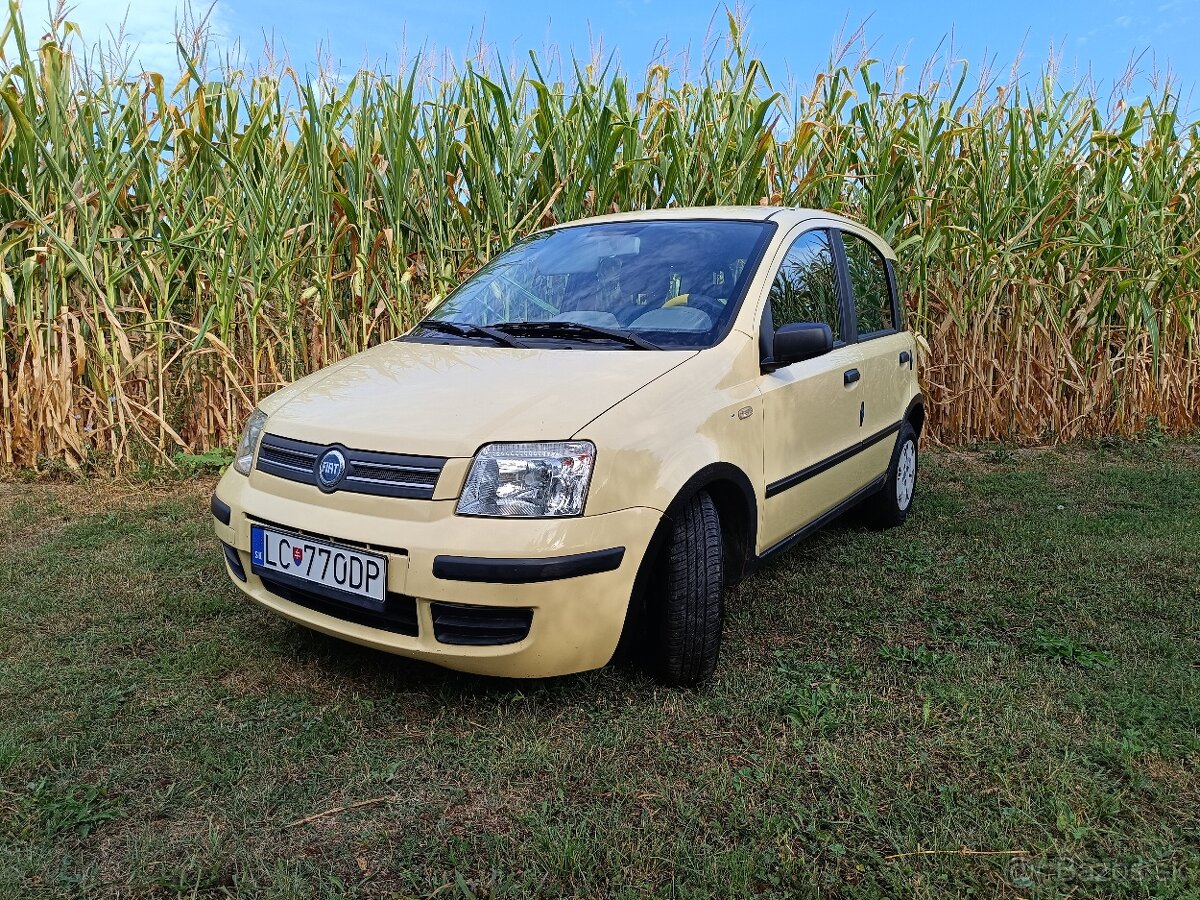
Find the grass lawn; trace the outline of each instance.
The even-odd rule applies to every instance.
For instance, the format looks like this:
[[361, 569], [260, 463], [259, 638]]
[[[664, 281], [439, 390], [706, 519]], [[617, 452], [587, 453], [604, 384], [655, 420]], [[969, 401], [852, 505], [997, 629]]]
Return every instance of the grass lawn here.
[[1023, 896], [1200, 896], [1200, 445], [1141, 445], [1028, 453], [926, 454], [917, 509], [905, 529], [877, 534], [844, 522], [822, 533], [730, 592], [726, 640], [717, 681], [699, 692], [665, 690], [627, 666], [543, 682], [488, 681], [409, 662], [311, 633], [254, 607], [228, 584], [209, 526], [207, 478], [172, 484], [0, 483], [0, 897], [85, 895], [424, 896]]

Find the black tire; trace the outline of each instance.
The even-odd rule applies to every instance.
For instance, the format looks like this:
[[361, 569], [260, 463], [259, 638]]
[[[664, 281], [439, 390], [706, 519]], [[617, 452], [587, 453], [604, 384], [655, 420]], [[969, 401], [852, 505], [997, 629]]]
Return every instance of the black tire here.
[[647, 649], [652, 667], [661, 681], [673, 686], [693, 686], [713, 675], [718, 660], [723, 627], [724, 567], [721, 525], [715, 504], [707, 493], [700, 493], [691, 498], [673, 523], [661, 556], [649, 603], [652, 632]]
[[[914, 504], [918, 462], [918, 435], [910, 423], [906, 421], [901, 425], [883, 488], [863, 502], [862, 508], [867, 525], [880, 529], [896, 527], [904, 523]], [[908, 486], [907, 491], [899, 490], [902, 478]], [[905, 458], [908, 446], [911, 445], [911, 457]]]

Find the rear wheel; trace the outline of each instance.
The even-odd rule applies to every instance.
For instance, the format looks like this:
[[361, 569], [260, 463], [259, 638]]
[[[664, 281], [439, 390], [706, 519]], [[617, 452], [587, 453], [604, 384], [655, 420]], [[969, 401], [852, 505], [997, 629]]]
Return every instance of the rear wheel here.
[[880, 491], [864, 501], [863, 510], [869, 524], [879, 528], [895, 527], [904, 523], [912, 507], [915, 491], [918, 465], [917, 442], [917, 433], [910, 423], [905, 421], [901, 426], [884, 486]]
[[659, 678], [667, 684], [685, 686], [695, 685], [713, 675], [718, 659], [723, 627], [724, 564], [721, 525], [715, 504], [707, 493], [700, 493], [691, 498], [674, 521], [661, 557], [650, 603], [652, 634], [648, 650], [653, 667]]

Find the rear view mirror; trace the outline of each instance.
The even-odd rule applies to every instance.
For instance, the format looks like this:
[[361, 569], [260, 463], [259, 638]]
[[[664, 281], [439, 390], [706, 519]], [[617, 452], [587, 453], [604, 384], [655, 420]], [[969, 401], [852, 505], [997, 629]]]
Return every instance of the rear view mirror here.
[[770, 372], [789, 365], [827, 353], [833, 348], [833, 338], [830, 326], [824, 323], [801, 322], [784, 325], [776, 331], [773, 340], [771, 357], [763, 361], [762, 368], [764, 372]]

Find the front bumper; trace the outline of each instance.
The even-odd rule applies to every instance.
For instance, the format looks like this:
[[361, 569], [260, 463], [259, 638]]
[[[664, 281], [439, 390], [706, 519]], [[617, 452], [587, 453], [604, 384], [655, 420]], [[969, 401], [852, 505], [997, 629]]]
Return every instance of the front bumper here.
[[[637, 572], [662, 514], [642, 506], [592, 517], [528, 520], [455, 517], [456, 500], [417, 500], [332, 494], [255, 472], [248, 478], [229, 470], [219, 484], [213, 508], [215, 534], [240, 560], [244, 581], [229, 571], [233, 582], [258, 603], [304, 626], [370, 647], [467, 672], [508, 677], [541, 677], [566, 674], [602, 667], [611, 659], [621, 633]], [[250, 566], [250, 528], [254, 521], [310, 533], [336, 543], [360, 544], [388, 557], [388, 593], [415, 601], [416, 635], [404, 634], [338, 616], [337, 603], [317, 608], [288, 600], [265, 585]], [[517, 642], [474, 646], [438, 641], [433, 616], [445, 603], [533, 611], [527, 634]]]

